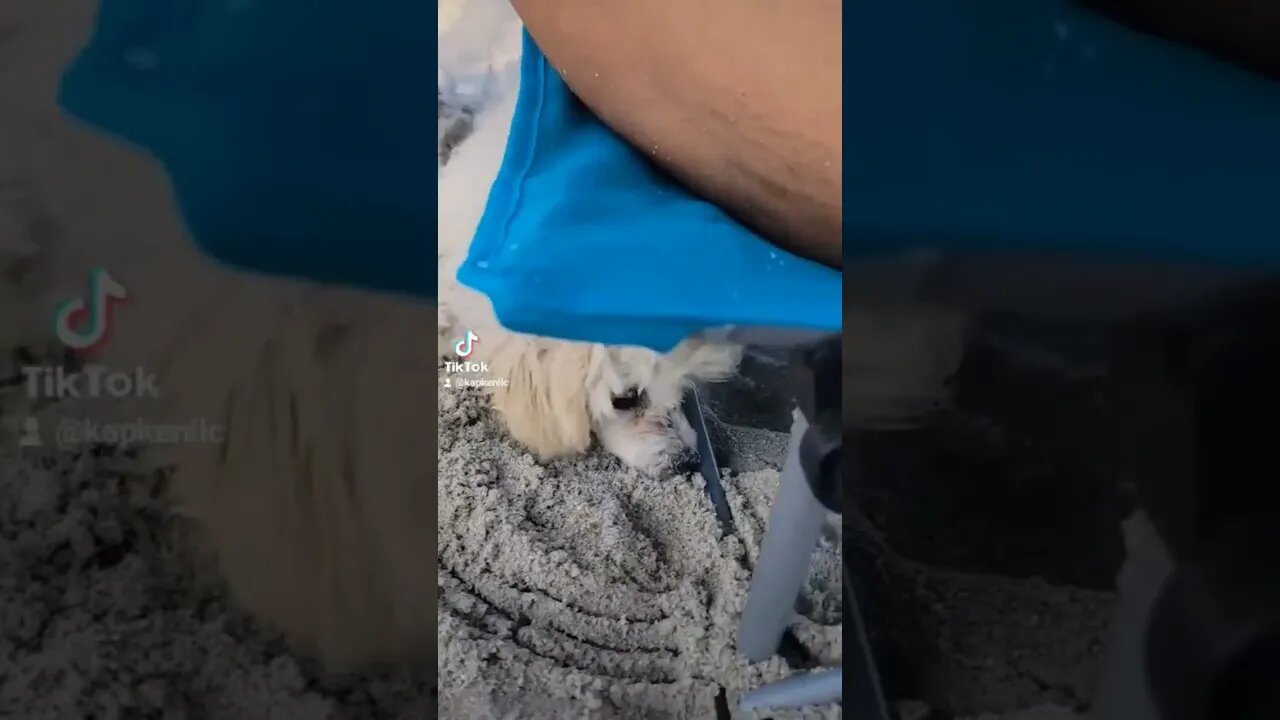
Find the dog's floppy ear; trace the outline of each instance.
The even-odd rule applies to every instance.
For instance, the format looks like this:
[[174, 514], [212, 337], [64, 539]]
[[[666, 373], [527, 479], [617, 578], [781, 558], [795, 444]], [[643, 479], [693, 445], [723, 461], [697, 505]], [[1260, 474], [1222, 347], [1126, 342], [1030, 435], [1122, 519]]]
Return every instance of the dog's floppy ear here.
[[584, 452], [590, 445], [591, 430], [587, 404], [586, 382], [590, 349], [585, 345], [537, 340], [517, 336], [505, 340], [496, 348], [489, 361], [491, 378], [508, 380], [508, 385], [492, 388], [493, 402], [511, 434], [541, 459]]
[[735, 373], [741, 360], [742, 350], [741, 346], [697, 341], [685, 341], [671, 354], [680, 360], [679, 369], [691, 380], [702, 382], [719, 382], [727, 379]]

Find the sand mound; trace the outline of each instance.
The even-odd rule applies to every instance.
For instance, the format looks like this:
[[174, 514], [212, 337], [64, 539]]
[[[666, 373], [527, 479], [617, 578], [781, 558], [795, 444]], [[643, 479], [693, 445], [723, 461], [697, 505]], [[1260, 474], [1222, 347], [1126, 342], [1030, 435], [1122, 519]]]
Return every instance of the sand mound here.
[[[25, 401], [19, 387], [0, 388], [0, 602], [0, 717], [60, 720], [67, 718], [165, 718], [333, 720], [434, 718], [434, 699], [428, 673], [408, 668], [335, 679], [321, 677], [312, 664], [293, 655], [281, 641], [228, 603], [214, 579], [195, 570], [163, 495], [167, 472], [156, 467], [145, 447], [131, 453], [101, 446], [55, 447], [53, 431], [60, 420], [79, 416], [67, 402], [35, 407]], [[43, 447], [19, 447], [22, 418], [36, 415], [46, 430]], [[0, 356], [0, 380], [13, 376], [17, 367]]]
[[[722, 538], [699, 477], [646, 478], [624, 468], [603, 454], [541, 466], [497, 431], [482, 394], [440, 389], [440, 716], [450, 718], [518, 717], [523, 718], [716, 718], [716, 699], [723, 689], [730, 706], [740, 691], [788, 674], [780, 658], [751, 667], [734, 654], [734, 636], [769, 502], [777, 482], [776, 470], [760, 470], [725, 479], [738, 530]], [[840, 655], [839, 588], [835, 547], [828, 537], [814, 570], [807, 614], [798, 634], [819, 661], [837, 663]], [[840, 717], [840, 708], [831, 707], [777, 717]]]

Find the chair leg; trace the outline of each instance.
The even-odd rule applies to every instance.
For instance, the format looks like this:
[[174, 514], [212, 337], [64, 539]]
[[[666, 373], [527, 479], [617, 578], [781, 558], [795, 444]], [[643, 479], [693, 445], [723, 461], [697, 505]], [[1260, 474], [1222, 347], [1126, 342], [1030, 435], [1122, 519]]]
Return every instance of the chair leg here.
[[795, 708], [841, 702], [842, 698], [842, 667], [834, 667], [793, 676], [761, 687], [744, 694], [740, 701], [740, 707], [743, 711], [752, 710], [771, 710]]
[[800, 444], [809, 423], [798, 410], [794, 415], [787, 455], [757, 564], [754, 571], [739, 629], [738, 646], [743, 655], [753, 662], [763, 661], [776, 654], [783, 634], [794, 618], [796, 601], [808, 573], [811, 557], [816, 547], [828, 511], [814, 495], [805, 479], [799, 456]]
[[1145, 640], [1150, 613], [1162, 586], [1172, 572], [1173, 565], [1157, 533], [1144, 513], [1139, 513], [1126, 522], [1125, 533], [1129, 552], [1119, 582], [1119, 595], [1112, 621], [1111, 634], [1094, 705], [1094, 716], [1099, 720], [1156, 720], [1160, 717], [1149, 691], [1146, 677], [1147, 663]]

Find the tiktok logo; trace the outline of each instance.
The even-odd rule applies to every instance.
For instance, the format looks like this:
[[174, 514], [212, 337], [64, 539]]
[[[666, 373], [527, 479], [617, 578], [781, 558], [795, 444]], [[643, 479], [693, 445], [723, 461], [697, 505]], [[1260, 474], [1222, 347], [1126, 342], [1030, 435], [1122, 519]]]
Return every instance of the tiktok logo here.
[[474, 343], [479, 342], [479, 337], [473, 332], [468, 330], [464, 338], [455, 343], [455, 352], [459, 358], [465, 359], [471, 356], [474, 350]]
[[87, 295], [70, 299], [58, 306], [54, 316], [54, 330], [57, 336], [66, 346], [83, 353], [91, 352], [105, 341], [111, 328], [113, 303], [128, 300], [128, 291], [103, 268], [95, 268], [90, 275]]

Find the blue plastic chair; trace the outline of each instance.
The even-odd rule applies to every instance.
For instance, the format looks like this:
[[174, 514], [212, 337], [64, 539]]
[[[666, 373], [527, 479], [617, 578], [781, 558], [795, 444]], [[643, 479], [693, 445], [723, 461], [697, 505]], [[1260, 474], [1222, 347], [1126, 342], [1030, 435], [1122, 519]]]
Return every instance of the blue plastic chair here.
[[1274, 82], [1185, 47], [1136, 32], [1064, 0], [922, 0], [910, 3], [859, 3], [847, 6], [846, 81], [848, 163], [845, 178], [845, 287], [849, 292], [874, 298], [912, 296], [983, 307], [1009, 306], [1062, 315], [1121, 314], [1181, 299], [1220, 280], [1254, 274], [1280, 265], [1280, 214], [1274, 209], [1280, 156], [1280, 91]]
[[388, 292], [434, 296], [434, 209], [427, 200], [436, 187], [426, 134], [434, 121], [435, 98], [422, 78], [435, 59], [425, 34], [436, 24], [430, 5], [412, 0], [387, 0], [365, 13], [340, 0], [261, 2], [251, 0], [199, 3], [164, 0], [102, 0], [93, 36], [63, 77], [59, 101], [69, 113], [152, 153], [168, 171], [179, 208], [194, 240], [213, 257], [250, 270], [381, 289]]

